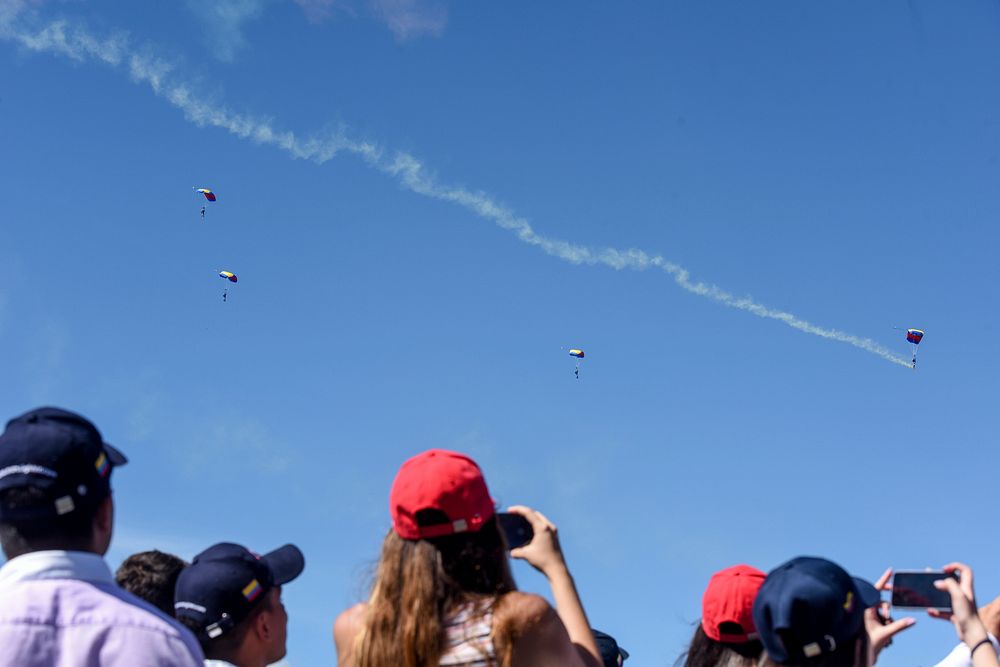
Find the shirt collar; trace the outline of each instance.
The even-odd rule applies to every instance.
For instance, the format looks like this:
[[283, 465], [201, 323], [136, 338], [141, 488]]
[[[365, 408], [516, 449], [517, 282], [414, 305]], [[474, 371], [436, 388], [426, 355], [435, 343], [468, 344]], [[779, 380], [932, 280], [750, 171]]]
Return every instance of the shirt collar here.
[[237, 667], [229, 662], [221, 660], [211, 659], [205, 659], [204, 663], [204, 667]]
[[55, 579], [70, 579], [112, 584], [112, 574], [102, 556], [91, 552], [49, 550], [27, 553], [10, 560], [0, 568], [0, 584], [4, 584], [32, 580]]

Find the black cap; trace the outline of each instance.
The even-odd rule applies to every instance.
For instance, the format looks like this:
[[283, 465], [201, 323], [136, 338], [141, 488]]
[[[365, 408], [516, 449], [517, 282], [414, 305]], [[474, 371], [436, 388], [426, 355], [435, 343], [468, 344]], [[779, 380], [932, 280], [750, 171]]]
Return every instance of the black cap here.
[[287, 544], [261, 557], [238, 544], [220, 543], [209, 548], [196, 556], [191, 564], [179, 574], [175, 591], [175, 616], [191, 619], [201, 628], [199, 639], [214, 639], [238, 624], [263, 600], [271, 589], [294, 580], [304, 570], [304, 555], [295, 545]]
[[0, 501], [0, 520], [27, 520], [65, 515], [85, 505], [92, 506], [109, 494], [111, 469], [127, 463], [126, 456], [102, 440], [100, 433], [92, 423], [80, 415], [54, 407], [41, 407], [10, 420], [0, 438], [0, 491], [13, 488], [35, 487], [45, 491], [45, 498], [34, 505], [11, 507]]
[[603, 632], [592, 628], [591, 631], [594, 637], [604, 665], [606, 667], [621, 667], [622, 664], [629, 656], [628, 652], [621, 648], [613, 637]]
[[868, 582], [851, 576], [839, 566], [828, 560], [812, 557], [798, 557], [779, 566], [768, 574], [755, 599], [752, 612], [755, 625], [768, 656], [777, 663], [799, 664], [806, 659], [832, 652], [848, 643], [864, 630], [864, 611], [880, 603], [880, 593]]

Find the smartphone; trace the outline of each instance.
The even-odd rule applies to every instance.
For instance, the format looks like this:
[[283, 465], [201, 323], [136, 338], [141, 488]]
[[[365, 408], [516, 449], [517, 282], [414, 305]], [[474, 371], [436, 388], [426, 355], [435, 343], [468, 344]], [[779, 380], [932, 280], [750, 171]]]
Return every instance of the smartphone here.
[[952, 610], [951, 599], [949, 592], [934, 588], [934, 582], [948, 577], [958, 580], [957, 572], [952, 573], [917, 571], [901, 571], [894, 574], [892, 586], [892, 606], [908, 608], [929, 608], [943, 610]]
[[524, 517], [518, 514], [510, 513], [497, 513], [499, 525], [506, 538], [508, 548], [512, 549], [520, 547], [530, 543], [533, 538], [533, 530], [529, 521]]

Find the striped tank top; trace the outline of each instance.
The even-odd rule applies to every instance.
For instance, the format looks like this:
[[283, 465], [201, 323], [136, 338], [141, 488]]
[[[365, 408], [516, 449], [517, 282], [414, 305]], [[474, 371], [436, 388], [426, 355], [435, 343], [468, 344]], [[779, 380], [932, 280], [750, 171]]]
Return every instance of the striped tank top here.
[[439, 663], [441, 666], [456, 667], [496, 667], [498, 663], [492, 637], [492, 625], [493, 615], [490, 609], [483, 611], [470, 603], [445, 620], [445, 648]]

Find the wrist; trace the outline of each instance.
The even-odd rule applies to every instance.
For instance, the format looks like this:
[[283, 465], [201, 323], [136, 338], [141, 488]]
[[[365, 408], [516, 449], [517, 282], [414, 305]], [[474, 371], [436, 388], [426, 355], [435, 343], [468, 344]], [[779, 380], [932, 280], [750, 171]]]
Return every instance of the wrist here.
[[543, 570], [543, 573], [550, 582], [562, 579], [572, 579], [565, 561], [561, 557], [546, 566]]
[[961, 640], [970, 648], [984, 641], [988, 641], [988, 635], [985, 628], [981, 622], [971, 623], [968, 627], [963, 630]]

